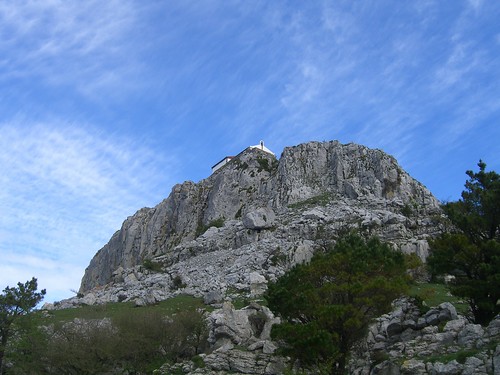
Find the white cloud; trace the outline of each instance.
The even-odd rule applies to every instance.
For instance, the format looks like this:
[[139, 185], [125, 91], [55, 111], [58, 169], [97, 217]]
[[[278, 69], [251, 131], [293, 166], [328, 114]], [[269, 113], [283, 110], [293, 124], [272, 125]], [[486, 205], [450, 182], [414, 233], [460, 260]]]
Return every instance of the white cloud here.
[[338, 44], [349, 43], [352, 39], [352, 37], [358, 33], [358, 27], [352, 14], [352, 13], [339, 10], [339, 9], [325, 3], [325, 5], [322, 14], [323, 27], [329, 32], [328, 36], [334, 40]]
[[312, 63], [304, 62], [300, 68], [297, 76], [293, 83], [291, 83], [285, 86], [286, 93], [281, 99], [281, 103], [290, 110], [293, 111], [304, 105], [306, 105], [315, 99], [320, 92], [321, 86], [323, 81], [322, 72]]
[[473, 50], [470, 44], [462, 42], [456, 42], [445, 64], [437, 70], [436, 74], [438, 86], [436, 87], [440, 90], [446, 89], [450, 86], [460, 83], [461, 85], [465, 84], [464, 80], [467, 79], [467, 75], [471, 72], [475, 72], [478, 67], [480, 67], [482, 61], [481, 56], [481, 52]]
[[[160, 184], [168, 186], [174, 182], [172, 176], [177, 165], [173, 149], [169, 160], [153, 152], [138, 140], [100, 133], [88, 126], [82, 127], [40, 124], [35, 126], [28, 126], [21, 122], [0, 125], [0, 165], [2, 165], [0, 199], [0, 251], [5, 272], [0, 281], [5, 282], [6, 273], [15, 277], [16, 268], [22, 276], [28, 269], [36, 278], [38, 270], [54, 283], [58, 278], [63, 286], [66, 279], [79, 280], [83, 274], [83, 270], [97, 250], [104, 245], [125, 218], [143, 206], [156, 204], [167, 195], [167, 191], [160, 190]], [[80, 270], [77, 275], [70, 275], [76, 269]], [[78, 285], [70, 285], [77, 289]]]
[[33, 277], [37, 278], [39, 290], [43, 289], [47, 289], [47, 295], [44, 302], [51, 302], [69, 297], [73, 295], [72, 290], [78, 290], [82, 275], [85, 267], [59, 261], [52, 261], [45, 258], [28, 255], [15, 254], [2, 252], [2, 262], [0, 265], [0, 284], [3, 288], [7, 286], [13, 287], [19, 282], [23, 283], [29, 280]]
[[475, 10], [477, 10], [482, 6], [483, 2], [483, 0], [468, 0], [469, 5]]
[[97, 95], [101, 89], [115, 88], [118, 84], [124, 88], [134, 84], [133, 76], [140, 68], [134, 53], [136, 49], [130, 48], [132, 32], [137, 21], [138, 12], [130, 1], [92, 1], [79, 2], [56, 0], [46, 1], [27, 0], [14, 2], [8, 1], [0, 2], [0, 51], [6, 58], [2, 61], [3, 73], [0, 79], [17, 78], [39, 79], [49, 85], [69, 85], [88, 95]]

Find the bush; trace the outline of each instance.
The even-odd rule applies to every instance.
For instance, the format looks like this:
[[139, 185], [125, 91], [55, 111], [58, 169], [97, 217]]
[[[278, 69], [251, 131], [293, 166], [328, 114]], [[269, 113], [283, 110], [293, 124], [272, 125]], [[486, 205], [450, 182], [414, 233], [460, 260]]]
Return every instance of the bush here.
[[182, 276], [177, 275], [173, 278], [172, 283], [172, 289], [175, 290], [180, 289], [186, 287], [186, 285], [183, 281], [181, 277]]
[[143, 266], [148, 270], [155, 272], [161, 272], [163, 271], [162, 267], [163, 267], [162, 263], [154, 261], [150, 259], [145, 259], [143, 262]]
[[203, 368], [205, 367], [205, 363], [203, 359], [203, 358], [198, 355], [195, 355], [191, 360], [195, 366], [195, 368]]
[[224, 218], [220, 217], [220, 218], [213, 220], [206, 225], [203, 225], [201, 222], [199, 223], [195, 233], [195, 237], [197, 237], [205, 233], [209, 228], [214, 227], [219, 228], [223, 227], [225, 221]]
[[208, 332], [205, 320], [202, 312], [189, 310], [169, 316], [155, 309], [138, 308], [131, 310], [123, 310], [112, 318], [96, 319], [78, 319], [68, 322], [61, 321], [53, 324], [48, 328], [38, 324], [31, 331], [19, 339], [23, 344], [23, 352], [14, 357], [9, 373], [16, 374], [87, 374], [116, 373], [122, 371], [126, 373], [149, 373], [167, 360], [173, 362], [188, 359], [203, 352], [207, 347]]
[[133, 303], [114, 303], [96, 306], [89, 306], [44, 312], [37, 311], [22, 317], [16, 324], [16, 335], [8, 352], [9, 374], [86, 374], [115, 373], [142, 374], [149, 373], [167, 361], [174, 362], [180, 359], [188, 359], [197, 354], [204, 352], [207, 346], [207, 330], [204, 316], [200, 309], [204, 307], [202, 299], [184, 295], [180, 295], [152, 306], [136, 308]]

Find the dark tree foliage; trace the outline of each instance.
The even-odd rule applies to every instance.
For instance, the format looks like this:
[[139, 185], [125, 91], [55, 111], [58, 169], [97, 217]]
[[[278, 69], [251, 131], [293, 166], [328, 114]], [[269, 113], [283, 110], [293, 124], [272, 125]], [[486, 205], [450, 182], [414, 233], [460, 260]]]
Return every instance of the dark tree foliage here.
[[485, 172], [486, 164], [482, 161], [478, 162], [479, 172], [475, 173], [469, 169], [466, 173], [469, 177], [465, 184], [465, 189], [461, 195], [462, 199], [456, 202], [447, 203], [444, 207], [445, 211], [452, 221], [469, 239], [473, 243], [477, 245], [489, 240], [500, 240], [500, 175], [493, 171]]
[[166, 362], [175, 362], [185, 360], [205, 351], [207, 345], [208, 331], [203, 313], [198, 311], [181, 311], [172, 316], [165, 315], [159, 311], [141, 308], [131, 313], [127, 310], [110, 318], [61, 320], [49, 323], [44, 315], [38, 314], [34, 324], [30, 324], [22, 334], [15, 334], [15, 347], [9, 346], [9, 374], [36, 375], [65, 375], [122, 374], [148, 374]]
[[297, 265], [275, 283], [270, 285], [266, 297], [270, 308], [284, 319], [282, 324], [273, 326], [272, 336], [281, 343], [282, 353], [298, 360], [301, 366], [325, 370], [333, 374], [343, 374], [350, 350], [359, 339], [363, 338], [372, 319], [390, 310], [391, 302], [406, 290], [408, 280], [403, 254], [392, 249], [375, 238], [366, 241], [357, 235], [351, 234], [339, 240], [334, 249], [324, 254], [316, 254], [309, 264]]
[[486, 324], [500, 312], [500, 306], [498, 302], [500, 298], [500, 176], [493, 171], [485, 172], [486, 164], [480, 160], [478, 164], [480, 172], [467, 171], [468, 179], [459, 201], [445, 204], [443, 208], [458, 231], [454, 233], [446, 233], [431, 242], [432, 253], [428, 259], [428, 265], [431, 272], [435, 275], [447, 273], [456, 276], [451, 292], [468, 300], [476, 322], [482, 324]]
[[38, 287], [36, 278], [33, 278], [25, 283], [18, 283], [16, 287], [6, 287], [0, 296], [0, 373], [4, 374], [4, 368], [3, 363], [5, 352], [9, 338], [12, 336], [14, 323], [21, 317], [31, 312], [42, 299], [46, 293], [45, 289], [37, 292]]

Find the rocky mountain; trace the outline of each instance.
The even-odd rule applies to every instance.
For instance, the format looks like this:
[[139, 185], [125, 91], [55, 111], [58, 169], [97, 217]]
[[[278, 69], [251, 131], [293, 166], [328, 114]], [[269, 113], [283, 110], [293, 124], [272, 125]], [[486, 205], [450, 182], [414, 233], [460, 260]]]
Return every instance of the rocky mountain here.
[[251, 294], [261, 293], [269, 280], [274, 280], [294, 264], [309, 259], [315, 251], [335, 241], [339, 234], [350, 229], [356, 229], [368, 235], [377, 235], [405, 252], [414, 252], [424, 259], [427, 254], [427, 238], [441, 231], [442, 215], [438, 202], [426, 188], [402, 169], [393, 157], [381, 151], [354, 144], [332, 142], [311, 142], [285, 148], [279, 160], [272, 154], [257, 148], [246, 149], [209, 177], [197, 183], [188, 181], [173, 187], [171, 194], [154, 208], [144, 208], [125, 220], [121, 228], [94, 257], [87, 268], [79, 292], [84, 295], [83, 302], [88, 304], [134, 300], [139, 304], [159, 301], [180, 292], [217, 299], [221, 299], [235, 291]]
[[[381, 151], [354, 144], [331, 142], [312, 142], [285, 148], [279, 160], [273, 154], [258, 148], [247, 148], [207, 178], [197, 183], [189, 182], [174, 186], [169, 197], [153, 208], [144, 208], [125, 220], [121, 228], [94, 257], [86, 270], [78, 296], [45, 306], [47, 310], [117, 302], [132, 301], [137, 306], [149, 305], [183, 293], [203, 298], [212, 308], [205, 312], [210, 350], [196, 359], [173, 364], [167, 362], [153, 373], [159, 374], [282, 374], [291, 364], [288, 359], [278, 355], [276, 342], [271, 339], [271, 328], [281, 320], [259, 301], [269, 281], [273, 281], [295, 264], [306, 261], [316, 252], [333, 245], [338, 237], [347, 231], [354, 230], [366, 236], [376, 235], [403, 252], [416, 254], [424, 260], [428, 254], [428, 239], [444, 231], [449, 222], [443, 214], [437, 201], [425, 187], [406, 173], [392, 157]], [[349, 373], [362, 375], [427, 374], [497, 374], [500, 367], [500, 316], [493, 320], [488, 327], [473, 324], [465, 317], [458, 315], [453, 305], [446, 303], [429, 308], [408, 297], [394, 301], [393, 310], [373, 321], [365, 340], [360, 341], [350, 357]], [[247, 306], [238, 309], [237, 302]]]

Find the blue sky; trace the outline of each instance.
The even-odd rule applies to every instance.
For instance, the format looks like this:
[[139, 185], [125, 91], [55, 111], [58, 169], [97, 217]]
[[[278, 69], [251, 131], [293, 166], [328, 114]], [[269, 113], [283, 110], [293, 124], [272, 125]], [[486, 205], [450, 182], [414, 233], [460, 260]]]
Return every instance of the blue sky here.
[[47, 301], [70, 297], [78, 287], [86, 265], [128, 216], [144, 206], [152, 207], [168, 196], [173, 185], [187, 180], [198, 181], [210, 175], [210, 166], [226, 155], [231, 155], [262, 140], [279, 156], [284, 147], [312, 140], [335, 140], [362, 144], [391, 153], [409, 173], [427, 186], [439, 200], [458, 200], [468, 169], [474, 169], [481, 157], [492, 170], [500, 171], [500, 2], [475, 0], [369, 1], [138, 1], [4, 0], [0, 4], [0, 289], [35, 276], [48, 292]]

